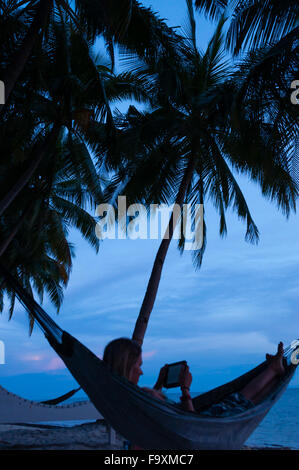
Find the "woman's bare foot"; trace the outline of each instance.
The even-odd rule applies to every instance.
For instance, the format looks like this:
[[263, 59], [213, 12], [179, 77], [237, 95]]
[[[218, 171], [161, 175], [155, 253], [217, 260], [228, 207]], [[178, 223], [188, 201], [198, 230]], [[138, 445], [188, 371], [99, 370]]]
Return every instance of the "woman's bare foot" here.
[[275, 355], [266, 354], [266, 359], [269, 363], [269, 367], [270, 367], [275, 371], [277, 375], [282, 375], [285, 373], [285, 369], [283, 363], [283, 344], [284, 343], [280, 342], [277, 349], [277, 354]]

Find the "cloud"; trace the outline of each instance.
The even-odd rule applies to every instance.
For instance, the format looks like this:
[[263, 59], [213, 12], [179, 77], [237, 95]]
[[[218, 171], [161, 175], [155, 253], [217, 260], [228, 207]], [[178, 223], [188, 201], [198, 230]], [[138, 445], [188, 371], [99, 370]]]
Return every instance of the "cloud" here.
[[156, 350], [150, 350], [152, 351], [147, 351], [143, 352], [143, 358], [147, 359], [152, 357], [156, 356], [158, 351]]
[[21, 362], [26, 364], [26, 369], [30, 370], [34, 369], [35, 371], [42, 372], [61, 370], [67, 368], [63, 362], [60, 358], [55, 356], [51, 351], [43, 351], [38, 353], [27, 353], [18, 355], [16, 359]]
[[240, 333], [236, 332], [225, 332], [227, 333], [202, 334], [191, 338], [181, 337], [163, 338], [148, 341], [148, 347], [155, 347], [158, 352], [175, 351], [176, 354], [181, 353], [191, 354], [198, 353], [211, 353], [211, 352], [219, 354], [224, 352], [229, 353], [233, 352], [236, 354], [255, 354], [270, 352], [275, 350], [276, 344], [272, 342], [264, 335], [259, 332]]
[[43, 368], [44, 371], [52, 371], [65, 369], [66, 367], [62, 360], [60, 358], [56, 357], [55, 357], [51, 359], [48, 364], [46, 364]]
[[44, 355], [40, 354], [25, 354], [25, 355], [18, 356], [20, 360], [25, 362], [38, 361], [43, 361], [44, 359]]

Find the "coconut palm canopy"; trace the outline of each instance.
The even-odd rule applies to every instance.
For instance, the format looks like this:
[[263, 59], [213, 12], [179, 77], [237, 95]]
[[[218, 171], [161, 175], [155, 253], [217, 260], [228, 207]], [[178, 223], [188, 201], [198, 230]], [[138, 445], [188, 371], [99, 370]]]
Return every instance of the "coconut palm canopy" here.
[[[225, 2], [185, 2], [188, 19], [186, 28], [171, 28], [144, 4], [133, 1], [94, 2], [82, 1], [39, 1], [1, 2], [1, 76], [8, 82], [6, 103], [1, 110], [0, 134], [2, 143], [0, 211], [1, 215], [1, 259], [20, 280], [28, 291], [41, 296], [46, 292], [58, 310], [61, 305], [64, 288], [70, 279], [74, 256], [69, 230], [74, 226], [98, 253], [98, 264], [105, 258], [95, 234], [94, 207], [101, 202], [114, 202], [118, 194], [126, 194], [128, 202], [183, 204], [204, 204], [204, 244], [192, 253], [195, 267], [200, 267], [208, 252], [210, 229], [218, 224], [221, 236], [229, 230], [230, 208], [245, 224], [245, 238], [251, 242], [258, 242], [260, 226], [243, 190], [244, 177], [250, 179], [271, 203], [271, 211], [276, 214], [275, 205], [287, 217], [295, 211], [298, 188], [291, 170], [295, 136], [298, 131], [297, 108], [291, 103], [289, 83], [294, 77], [298, 61], [296, 19], [286, 6], [280, 23], [275, 23], [274, 6], [267, 11], [256, 1], [256, 11], [245, 12], [238, 4], [231, 17], [225, 17], [231, 6]], [[162, 242], [156, 253], [152, 255], [153, 269], [146, 288], [147, 279], [143, 278], [143, 292], [139, 292], [130, 325], [134, 324], [139, 310], [134, 337], [142, 342], [157, 295], [163, 266], [171, 243], [170, 239]], [[198, 47], [198, 23], [203, 13], [213, 19], [214, 34], [203, 50]], [[94, 41], [100, 37], [105, 41], [105, 60], [94, 52]], [[10, 298], [10, 317], [14, 308], [14, 293], [1, 283], [2, 295]], [[127, 99], [135, 100], [125, 113], [112, 110]], [[269, 36], [261, 35], [257, 25], [266, 23]], [[209, 226], [213, 204], [218, 218]], [[185, 240], [181, 237], [178, 248], [183, 252]], [[192, 263], [186, 269], [193, 278]], [[180, 25], [179, 18], [175, 17], [174, 26]], [[121, 74], [117, 61], [121, 57]], [[170, 234], [174, 224], [170, 218]]]
[[[43, 291], [43, 274], [49, 279], [50, 285], [45, 281], [44, 286], [58, 308], [62, 299], [61, 283], [66, 284], [70, 271], [72, 257], [66, 241], [67, 226], [76, 226], [97, 249], [99, 244], [94, 231], [95, 220], [85, 209], [94, 210], [95, 204], [100, 202], [105, 181], [105, 172], [99, 172], [92, 155], [96, 155], [99, 143], [113, 134], [114, 126], [110, 104], [123, 99], [148, 100], [148, 95], [142, 79], [127, 73], [118, 75], [113, 72], [113, 41], [119, 36], [110, 23], [117, 8], [112, 9], [104, 22], [95, 25], [81, 3], [74, 12], [66, 2], [37, 2], [1, 3], [1, 18], [3, 31], [1, 73], [5, 85], [6, 99], [2, 107], [1, 134], [3, 141], [0, 208], [3, 226], [1, 252], [2, 260], [9, 257], [8, 266], [23, 278], [27, 287], [31, 292], [30, 277], [41, 295]], [[41, 251], [49, 255], [48, 248], [53, 246], [53, 241], [45, 239], [46, 245], [41, 246], [34, 259], [33, 252], [43, 237], [38, 231], [36, 244], [25, 235], [24, 245], [32, 244], [28, 259], [36, 264], [35, 272], [30, 272], [30, 266], [24, 266], [17, 243], [18, 237], [24, 238], [23, 225], [32, 213], [32, 205], [26, 202], [25, 191], [35, 189], [36, 183], [46, 189], [41, 192], [43, 203], [54, 209], [55, 227], [49, 228], [47, 236], [57, 230], [57, 224], [62, 224], [59, 228], [61, 240], [57, 241], [60, 247], [51, 261], [57, 271], [55, 290], [50, 280], [54, 274], [40, 265]], [[132, 13], [137, 8], [140, 18], [148, 14], [148, 29], [153, 28], [161, 35], [170, 36], [173, 32], [151, 12], [134, 3]], [[93, 53], [92, 46], [94, 40], [101, 32], [108, 41], [110, 60], [104, 61]], [[135, 40], [140, 55], [158, 48], [163, 38], [156, 39], [145, 37], [143, 48]], [[50, 195], [62, 171], [67, 180], [60, 182], [60, 192], [63, 198], [55, 199], [54, 206]], [[47, 211], [44, 206], [32, 214], [37, 217], [37, 227], [43, 227], [44, 215]], [[130, 36], [129, 22], [121, 36], [126, 33]], [[9, 293], [12, 297], [11, 314], [14, 306], [14, 295]], [[132, 37], [127, 47], [133, 48]], [[63, 253], [62, 244], [69, 253]], [[31, 220], [31, 230], [35, 223]]]

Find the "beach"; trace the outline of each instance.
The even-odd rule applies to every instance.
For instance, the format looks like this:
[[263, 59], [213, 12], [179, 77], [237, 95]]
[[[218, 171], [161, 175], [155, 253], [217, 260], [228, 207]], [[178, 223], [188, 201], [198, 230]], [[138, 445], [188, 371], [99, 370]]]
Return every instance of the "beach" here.
[[[115, 445], [109, 444], [109, 435], [107, 426], [103, 420], [86, 423], [74, 426], [59, 426], [19, 424], [21, 425], [0, 424], [0, 450], [9, 450], [11, 451], [26, 450], [120, 450], [124, 449], [125, 438], [116, 433], [115, 438]], [[263, 447], [243, 446], [242, 450], [292, 450], [288, 447], [279, 446], [267, 447]]]
[[[69, 421], [36, 423], [0, 424], [0, 450], [68, 450], [124, 450], [126, 439], [114, 431], [114, 441], [110, 439], [111, 435], [109, 427], [103, 419], [91, 420], [85, 421]], [[271, 450], [299, 450], [298, 434], [297, 432], [299, 420], [298, 407], [299, 388], [289, 388], [278, 402], [271, 410], [245, 443], [241, 450], [254, 450], [258, 451]], [[81, 397], [69, 399], [68, 404], [87, 397]], [[171, 399], [177, 399], [177, 394], [168, 394]]]
[[0, 450], [116, 450], [123, 449], [125, 439], [116, 433], [115, 440], [115, 445], [109, 444], [109, 435], [107, 426], [103, 420], [98, 421], [86, 423], [74, 426], [31, 425], [25, 424], [16, 425], [4, 424], [0, 424]]

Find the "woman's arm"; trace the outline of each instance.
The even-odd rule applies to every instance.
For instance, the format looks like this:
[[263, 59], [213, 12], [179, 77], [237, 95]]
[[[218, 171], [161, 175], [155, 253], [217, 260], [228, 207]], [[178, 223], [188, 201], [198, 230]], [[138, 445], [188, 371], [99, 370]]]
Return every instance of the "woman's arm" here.
[[189, 388], [185, 387], [183, 388], [181, 388], [182, 394], [182, 395], [180, 398], [183, 410], [190, 411], [195, 412], [195, 411], [190, 393], [189, 392]]
[[163, 393], [159, 390], [153, 389], [146, 387], [142, 387], [142, 390], [146, 391], [148, 393], [153, 396], [153, 397], [163, 401], [165, 400], [165, 397]]
[[190, 393], [190, 387], [192, 380], [192, 376], [189, 370], [189, 366], [185, 365], [187, 366], [182, 370], [180, 377], [180, 386], [182, 394], [180, 398], [183, 410], [190, 411], [195, 412], [195, 411]]

